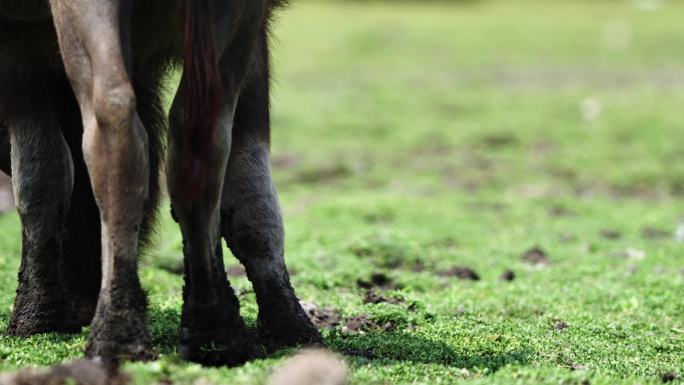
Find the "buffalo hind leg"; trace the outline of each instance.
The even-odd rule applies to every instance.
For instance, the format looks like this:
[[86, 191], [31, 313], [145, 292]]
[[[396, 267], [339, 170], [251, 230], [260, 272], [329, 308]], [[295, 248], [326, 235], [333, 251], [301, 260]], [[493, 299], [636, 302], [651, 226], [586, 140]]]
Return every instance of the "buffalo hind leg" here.
[[50, 0], [65, 67], [80, 106], [84, 127], [83, 152], [101, 219], [102, 259], [102, 285], [86, 349], [87, 356], [105, 359], [148, 359], [154, 357], [146, 324], [146, 301], [137, 273], [138, 235], [148, 197], [149, 173], [147, 135], [136, 110], [136, 101], [129, 73], [131, 66], [129, 42], [121, 39], [129, 36], [130, 16], [130, 0]]
[[[229, 2], [211, 2], [211, 12], [217, 19], [205, 20], [205, 25], [218, 26], [213, 30], [209, 30], [221, 58], [212, 64], [205, 58], [204, 66], [215, 66], [212, 73], [220, 75], [222, 100], [211, 138], [206, 148], [187, 150], [187, 134], [183, 122], [184, 118], [192, 121], [192, 116], [185, 117], [187, 101], [209, 105], [200, 96], [185, 94], [192, 88], [191, 79], [197, 79], [186, 61], [180, 89], [172, 106], [169, 136], [168, 181], [173, 213], [180, 224], [184, 240], [185, 274], [184, 301], [181, 320], [180, 351], [183, 358], [209, 365], [238, 365], [259, 354], [239, 312], [239, 303], [226, 277], [220, 246], [220, 201], [230, 149], [235, 108], [257, 36], [265, 15], [266, 4], [264, 0], [238, 0]], [[204, 158], [201, 171], [204, 175], [204, 183], [190, 188], [196, 192], [188, 194], [188, 184], [194, 183], [188, 179], [187, 165]], [[209, 94], [209, 90], [203, 88], [200, 93]]]
[[244, 87], [237, 107], [231, 152], [223, 191], [221, 207], [221, 232], [231, 250], [244, 266], [253, 285], [259, 307], [258, 323], [260, 338], [269, 349], [277, 349], [281, 347], [323, 343], [320, 335], [302, 308], [291, 285], [284, 259], [284, 236], [282, 219], [277, 196], [271, 176], [269, 148], [269, 81], [266, 31], [261, 33], [253, 67]]
[[79, 313], [78, 300], [68, 284], [67, 267], [61, 251], [65, 233], [64, 220], [69, 207], [73, 181], [73, 167], [69, 149], [62, 135], [60, 126], [48, 95], [37, 99], [30, 109], [16, 116], [9, 114], [8, 118], [12, 147], [12, 168], [14, 192], [22, 227], [22, 254], [18, 289], [7, 334], [26, 337], [37, 333], [54, 332], [79, 332], [84, 322]]
[[210, 153], [211, 162], [205, 166], [206, 182], [192, 201], [187, 198], [187, 182], [182, 171], [187, 158], [182, 149], [183, 133], [181, 103], [183, 96], [182, 89], [177, 95], [172, 106], [169, 133], [168, 184], [173, 216], [179, 223], [183, 236], [185, 269], [179, 350], [181, 356], [185, 359], [207, 365], [237, 365], [245, 362], [255, 355], [253, 344], [239, 311], [239, 303], [226, 276], [220, 242], [218, 203], [229, 150], [231, 116], [224, 116], [217, 126], [216, 139], [206, 151]]

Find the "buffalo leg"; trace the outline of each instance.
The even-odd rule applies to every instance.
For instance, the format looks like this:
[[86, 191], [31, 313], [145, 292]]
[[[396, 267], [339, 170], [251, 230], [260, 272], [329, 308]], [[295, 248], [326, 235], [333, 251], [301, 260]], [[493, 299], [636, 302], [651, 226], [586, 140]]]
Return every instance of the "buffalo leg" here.
[[25, 113], [11, 114], [7, 117], [12, 147], [11, 164], [15, 199], [22, 226], [22, 254], [17, 293], [8, 330], [10, 335], [25, 336], [47, 332], [79, 332], [83, 322], [79, 315], [76, 296], [72, 294], [67, 282], [65, 261], [61, 252], [64, 235], [64, 219], [69, 207], [73, 181], [73, 168], [70, 151], [63, 137], [48, 95], [37, 99]]
[[65, 68], [80, 106], [84, 127], [83, 152], [101, 219], [102, 259], [102, 284], [86, 350], [86, 355], [110, 360], [118, 358], [145, 359], [153, 356], [146, 324], [146, 301], [137, 272], [138, 235], [148, 197], [149, 168], [148, 161], [147, 135], [136, 110], [136, 101], [130, 77], [131, 60], [129, 35], [131, 0], [114, 1], [106, 0], [50, 0]]
[[186, 139], [183, 125], [184, 111], [187, 90], [183, 85], [190, 81], [192, 74], [183, 73], [180, 90], [172, 106], [169, 139], [168, 182], [173, 212], [180, 225], [184, 240], [185, 274], [184, 301], [181, 320], [180, 351], [183, 358], [209, 365], [234, 365], [242, 363], [257, 353], [239, 312], [239, 303], [226, 277], [220, 246], [220, 200], [230, 149], [235, 108], [254, 45], [257, 33], [265, 12], [265, 3], [259, 0], [214, 3], [213, 13], [220, 16], [213, 22], [218, 26], [213, 37], [222, 55], [215, 65], [215, 70], [220, 73], [222, 93], [222, 105], [209, 147], [203, 150], [208, 161], [202, 167], [205, 181], [193, 198], [189, 198], [187, 193], [188, 181], [183, 171], [185, 165], [201, 154], [185, 152]]
[[269, 83], [267, 38], [265, 30], [261, 35], [251, 72], [243, 90], [237, 108], [231, 153], [225, 180], [221, 204], [221, 232], [231, 250], [244, 266], [253, 285], [259, 307], [258, 325], [262, 341], [270, 348], [276, 349], [281, 347], [322, 342], [320, 335], [303, 310], [291, 286], [283, 255], [284, 234], [281, 214], [277, 196], [271, 175], [269, 156]]

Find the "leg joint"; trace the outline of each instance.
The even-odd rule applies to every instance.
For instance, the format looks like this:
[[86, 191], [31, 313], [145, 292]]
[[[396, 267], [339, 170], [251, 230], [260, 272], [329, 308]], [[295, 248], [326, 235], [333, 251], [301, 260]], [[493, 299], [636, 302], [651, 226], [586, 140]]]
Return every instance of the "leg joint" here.
[[93, 106], [96, 119], [99, 127], [103, 129], [114, 130], [130, 127], [130, 124], [125, 124], [132, 121], [136, 108], [136, 100], [134, 91], [130, 83], [126, 81], [122, 81], [109, 85], [100, 85], [96, 83], [93, 93]]

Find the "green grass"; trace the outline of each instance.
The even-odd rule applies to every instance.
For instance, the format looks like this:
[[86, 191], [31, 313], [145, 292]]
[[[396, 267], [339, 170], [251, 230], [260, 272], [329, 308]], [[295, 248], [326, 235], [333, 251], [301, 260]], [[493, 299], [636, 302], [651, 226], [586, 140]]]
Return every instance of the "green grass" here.
[[[658, 384], [666, 371], [684, 375], [684, 248], [672, 235], [684, 213], [684, 31], [681, 27], [684, 5], [674, 1], [648, 12], [627, 1], [549, 1], [523, 2], [503, 0], [459, 3], [299, 3], [282, 15], [276, 29], [273, 150], [274, 170], [286, 219], [288, 263], [300, 298], [340, 311], [344, 320], [364, 313], [381, 324], [394, 323], [394, 330], [346, 334], [339, 327], [324, 334], [332, 350], [356, 349], [372, 353], [373, 358], [349, 357], [353, 384], [583, 384]], [[147, 384], [164, 377], [183, 385], [201, 377], [217, 384], [260, 384], [288, 352], [235, 369], [206, 369], [180, 361], [175, 351], [181, 299], [181, 278], [159, 267], [181, 261], [180, 234], [165, 215], [156, 248], [143, 258], [142, 281], [149, 292], [151, 329], [161, 359], [154, 363], [126, 365], [138, 384]], [[39, 336], [24, 340], [0, 336], [0, 370], [47, 365], [81, 356], [86, 330], [79, 336]], [[0, 219], [0, 328], [6, 327], [11, 308], [20, 251], [19, 222], [14, 214]], [[364, 304], [356, 281], [379, 271], [389, 276], [400, 288], [385, 294], [404, 298], [403, 304]], [[521, 261], [522, 253], [537, 245], [547, 252], [550, 262], [544, 269]], [[476, 282], [435, 275], [454, 266], [468, 266], [483, 278]], [[244, 317], [253, 325], [257, 311], [252, 294], [241, 295]], [[595, 120], [583, 118], [581, 105], [601, 105], [601, 113]], [[507, 268], [516, 272], [516, 280], [504, 283], [497, 278]], [[245, 277], [231, 280], [240, 291], [250, 288]], [[643, 236], [649, 227], [665, 231], [665, 237]], [[555, 330], [561, 320], [570, 327]], [[426, 268], [414, 272], [416, 262]]]

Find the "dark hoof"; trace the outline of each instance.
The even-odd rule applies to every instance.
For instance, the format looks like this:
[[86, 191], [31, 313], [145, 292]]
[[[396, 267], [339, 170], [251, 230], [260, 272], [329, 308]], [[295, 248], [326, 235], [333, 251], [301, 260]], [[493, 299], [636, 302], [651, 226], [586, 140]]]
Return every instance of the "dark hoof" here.
[[76, 309], [76, 306], [65, 300], [63, 296], [45, 295], [37, 294], [30, 296], [19, 293], [15, 303], [15, 307], [6, 334], [11, 336], [26, 337], [38, 334], [55, 332], [72, 334], [80, 332], [83, 326], [87, 325], [91, 320], [84, 320]]
[[143, 309], [136, 310], [132, 309], [108, 310], [104, 305], [99, 307], [92, 324], [85, 353], [88, 358], [97, 359], [107, 362], [130, 361], [143, 361], [154, 360], [157, 356], [152, 347], [146, 324], [145, 313]]
[[264, 355], [251, 337], [246, 329], [240, 330], [228, 330], [224, 328], [217, 330], [205, 330], [200, 332], [192, 333], [184, 327], [181, 331], [179, 350], [181, 357], [186, 360], [208, 366], [227, 366], [232, 367], [241, 365], [250, 360], [263, 357]]
[[255, 342], [236, 309], [232, 313], [229, 306], [221, 306], [216, 302], [200, 305], [185, 301], [184, 306], [180, 332], [179, 353], [183, 359], [207, 366], [239, 366], [252, 359], [263, 357], [262, 349]]
[[260, 313], [258, 322], [259, 338], [262, 344], [271, 352], [286, 348], [298, 346], [321, 347], [325, 346], [322, 336], [298, 303], [293, 308], [294, 310], [278, 312], [269, 309], [269, 313], [270, 317], [266, 318]]
[[148, 341], [138, 341], [123, 343], [116, 340], [89, 340], [86, 350], [86, 356], [92, 359], [107, 362], [134, 361], [149, 361], [157, 359], [157, 355]]

